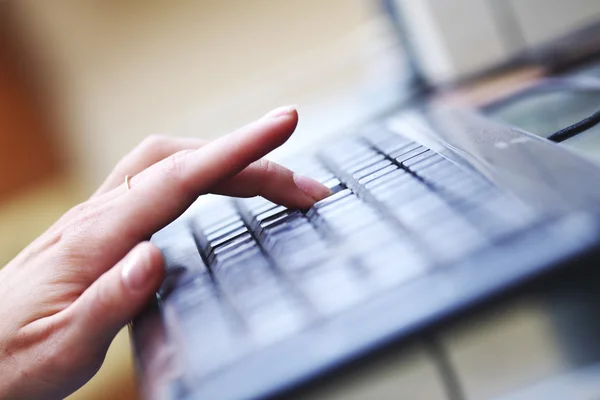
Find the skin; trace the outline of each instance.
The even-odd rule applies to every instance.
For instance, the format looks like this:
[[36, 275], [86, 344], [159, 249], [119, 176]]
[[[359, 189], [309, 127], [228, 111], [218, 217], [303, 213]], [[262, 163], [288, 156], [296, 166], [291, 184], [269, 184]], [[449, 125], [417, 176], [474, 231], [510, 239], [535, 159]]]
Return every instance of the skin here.
[[[74, 207], [0, 271], [0, 399], [56, 399], [65, 397], [79, 388], [93, 376], [101, 366], [108, 348], [118, 331], [141, 310], [160, 285], [164, 276], [164, 263], [160, 251], [146, 240], [155, 232], [179, 216], [201, 194], [212, 193], [246, 197], [260, 195], [288, 207], [306, 208], [331, 193], [328, 189], [315, 181], [294, 174], [286, 168], [261, 158], [285, 142], [296, 128], [298, 115], [293, 107], [282, 107], [233, 133], [210, 143], [196, 139], [153, 137], [147, 139], [125, 157], [90, 199]], [[129, 191], [123, 183], [124, 175], [132, 176]]]

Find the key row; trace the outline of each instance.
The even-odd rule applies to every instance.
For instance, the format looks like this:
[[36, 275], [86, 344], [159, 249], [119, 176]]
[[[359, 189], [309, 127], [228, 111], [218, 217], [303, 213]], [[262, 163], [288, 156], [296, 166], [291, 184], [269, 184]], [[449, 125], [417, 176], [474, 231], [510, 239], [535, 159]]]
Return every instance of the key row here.
[[[440, 198], [454, 209], [467, 218], [467, 225], [474, 224], [487, 233], [491, 241], [500, 240], [516, 230], [527, 226], [531, 221], [531, 212], [527, 212], [523, 205], [502, 196], [489, 182], [475, 174], [465, 171], [440, 155], [406, 139], [390, 133], [370, 130], [369, 135], [363, 139], [352, 139], [344, 146], [352, 149], [352, 157], [361, 161], [354, 165], [344, 152], [328, 151], [324, 158], [342, 176], [345, 184], [361, 196], [377, 185], [381, 196], [394, 196], [401, 199], [419, 199], [419, 195], [426, 192], [426, 188], [418, 183], [402, 187], [403, 192], [390, 190], [390, 186], [399, 185], [416, 177], [423, 180], [439, 194]], [[496, 215], [481, 219], [483, 215], [493, 210], [485, 205], [491, 203], [502, 203], [509, 208], [505, 210], [495, 207]], [[382, 161], [381, 154], [373, 154], [373, 148], [383, 152], [387, 156]], [[514, 214], [527, 217], [522, 219], [511, 217], [507, 210]], [[493, 220], [493, 223], [480, 225], [482, 220]], [[411, 173], [403, 173], [397, 170], [400, 168]], [[517, 224], [520, 219], [523, 223]], [[466, 230], [472, 232], [473, 228]]]

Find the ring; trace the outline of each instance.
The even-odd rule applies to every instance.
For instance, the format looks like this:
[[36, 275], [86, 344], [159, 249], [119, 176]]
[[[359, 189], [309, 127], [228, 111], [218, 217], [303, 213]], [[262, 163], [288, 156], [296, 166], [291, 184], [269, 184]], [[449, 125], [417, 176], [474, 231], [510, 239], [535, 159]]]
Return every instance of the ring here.
[[130, 182], [130, 177], [129, 175], [125, 175], [125, 181], [124, 183], [127, 190], [130, 190], [131, 189]]

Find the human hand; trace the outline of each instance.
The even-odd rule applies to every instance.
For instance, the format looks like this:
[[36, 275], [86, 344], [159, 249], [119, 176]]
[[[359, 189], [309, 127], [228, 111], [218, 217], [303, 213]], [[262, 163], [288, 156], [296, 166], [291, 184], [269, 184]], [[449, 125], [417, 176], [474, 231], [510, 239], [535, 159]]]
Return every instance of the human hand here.
[[[209, 192], [244, 197], [259, 195], [289, 207], [307, 208], [330, 193], [327, 188], [308, 178], [298, 176], [277, 164], [259, 159], [284, 143], [297, 126], [297, 113], [293, 108], [285, 107], [273, 111], [264, 117], [229, 135], [209, 143], [196, 139], [154, 137], [145, 141], [122, 160], [100, 188], [89, 200], [74, 207], [0, 271], [0, 399], [62, 398], [73, 392], [93, 376], [101, 365], [109, 345], [119, 330], [139, 312], [159, 287], [164, 275], [163, 259], [159, 250], [146, 240], [155, 232], [179, 216], [198, 196]], [[129, 191], [123, 183], [125, 175], [132, 176]]]

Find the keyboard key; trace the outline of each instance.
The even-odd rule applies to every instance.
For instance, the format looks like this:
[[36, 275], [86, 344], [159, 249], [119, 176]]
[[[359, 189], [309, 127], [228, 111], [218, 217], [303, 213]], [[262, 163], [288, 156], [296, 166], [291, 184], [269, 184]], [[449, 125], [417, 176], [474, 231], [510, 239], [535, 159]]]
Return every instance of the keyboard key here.
[[415, 178], [403, 170], [396, 168], [395, 170], [365, 184], [363, 189], [368, 192], [371, 192], [377, 188], [380, 187], [389, 185], [391, 187], [395, 186], [397, 182], [398, 183], [406, 181], [411, 181]]
[[242, 233], [247, 231], [247, 229], [244, 225], [241, 219], [218, 230], [211, 233], [205, 234], [206, 242], [210, 244], [212, 248], [215, 247], [222, 243], [226, 242], [230, 238], [234, 237]]
[[394, 210], [399, 206], [410, 202], [425, 198], [427, 196], [438, 197], [431, 193], [430, 189], [418, 181], [410, 180], [398, 181], [391, 181], [385, 186], [381, 186], [372, 190], [370, 192], [374, 199], [384, 204], [391, 209]]
[[364, 255], [360, 260], [362, 266], [368, 271], [370, 280], [374, 281], [377, 286], [386, 289], [392, 288], [423, 275], [431, 269], [431, 263], [418, 253], [414, 247], [402, 242], [397, 242], [384, 245]]
[[272, 208], [269, 210], [257, 215], [253, 220], [259, 223], [260, 223], [264, 221], [280, 214], [284, 212], [289, 211], [286, 207], [282, 206], [279, 206]]
[[326, 208], [315, 217], [319, 220], [312, 222], [321, 227], [339, 238], [348, 236], [353, 232], [359, 230], [380, 219], [380, 215], [373, 209], [358, 199], [348, 203], [344, 207]]
[[312, 228], [304, 215], [298, 211], [289, 214], [281, 223], [274, 223], [271, 225], [266, 225], [258, 236], [259, 240], [264, 247], [268, 247], [268, 240], [272, 237], [285, 234], [286, 232], [291, 233], [297, 230], [307, 229]]
[[387, 154], [390, 158], [395, 159], [398, 157], [400, 157], [405, 154], [409, 153], [415, 150], [424, 147], [414, 142], [411, 142], [407, 144], [403, 146], [402, 146], [396, 150]]
[[323, 210], [339, 209], [343, 207], [347, 207], [348, 205], [356, 203], [360, 201], [357, 196], [352, 193], [342, 197], [333, 202], [322, 204], [317, 203], [308, 211], [306, 215], [309, 219], [314, 220], [317, 215], [323, 212]]
[[[168, 327], [170, 340], [176, 340], [178, 344], [177, 348], [183, 350], [195, 349], [191, 351], [185, 351], [178, 355], [178, 359], [184, 360], [186, 372], [196, 379], [202, 379], [208, 375], [229, 365], [237, 360], [248, 351], [249, 347], [246, 337], [238, 332], [237, 325], [232, 324], [223, 314], [216, 310], [212, 310], [205, 307], [187, 315], [177, 321], [173, 328]], [[169, 313], [168, 305], [163, 313]]]
[[237, 259], [232, 258], [219, 264], [217, 268], [213, 268], [213, 273], [223, 292], [227, 294], [236, 304], [241, 301], [243, 307], [247, 307], [259, 301], [259, 297], [252, 299], [247, 293], [254, 293], [258, 290], [263, 290], [268, 291], [269, 287], [273, 286], [277, 286], [275, 276], [263, 254], [259, 251], [251, 251]]
[[198, 219], [198, 221], [194, 221], [193, 225], [195, 226], [198, 231], [203, 233], [206, 236], [211, 234], [233, 224], [237, 223], [241, 225], [243, 223], [241, 218], [237, 213], [227, 218], [207, 226]]
[[420, 235], [427, 244], [431, 246], [432, 251], [438, 255], [442, 261], [454, 261], [479, 249], [489, 244], [481, 233], [477, 230], [465, 219], [457, 215], [441, 220], [439, 223], [424, 231]]
[[263, 222], [287, 213], [289, 214], [290, 210], [283, 206], [277, 206], [254, 217], [250, 224], [251, 230], [256, 231], [257, 229]]
[[363, 226], [363, 229], [356, 230], [347, 232], [346, 239], [343, 244], [344, 251], [348, 254], [354, 257], [361, 257], [372, 251], [377, 251], [377, 249], [391, 242], [400, 242], [402, 238], [398, 235], [398, 231], [392, 228], [392, 226], [379, 220], [371, 221], [371, 223], [367, 226]]
[[250, 249], [256, 248], [256, 243], [248, 233], [240, 235], [229, 242], [213, 249], [207, 255], [207, 261], [212, 270], [216, 265], [230, 258]]
[[319, 240], [307, 245], [302, 248], [297, 248], [293, 249], [289, 248], [287, 252], [283, 251], [274, 253], [273, 257], [276, 261], [278, 269], [287, 274], [296, 275], [319, 264], [331, 256], [330, 250], [324, 242]]
[[345, 189], [344, 183], [343, 185], [338, 178], [333, 178], [329, 180], [324, 182], [323, 181], [323, 185], [329, 188], [332, 192], [334, 194], [340, 191]]
[[419, 175], [419, 171], [423, 170], [434, 165], [439, 163], [443, 163], [447, 159], [435, 153], [431, 155], [427, 155], [427, 157], [420, 157], [424, 155], [423, 154], [410, 160], [405, 163], [409, 169]]
[[303, 215], [300, 211], [290, 211], [282, 214], [262, 222], [255, 232], [258, 239], [262, 244], [264, 240], [269, 234], [271, 235], [279, 229], [294, 229], [297, 225], [302, 224], [305, 219]]
[[159, 290], [160, 296], [165, 296], [174, 289], [202, 275], [208, 275], [208, 269], [197, 248], [192, 235], [189, 233], [186, 235], [180, 235], [179, 240], [175, 240], [171, 242], [159, 241], [160, 246], [165, 262], [165, 278]]
[[[194, 349], [194, 352], [186, 352], [178, 355], [185, 363], [187, 368], [195, 376], [200, 378], [232, 362], [243, 354], [248, 348], [243, 336], [240, 323], [228, 307], [220, 301], [208, 276], [203, 276], [188, 284], [179, 287], [165, 299], [163, 299], [163, 312], [170, 317], [172, 323], [166, 325], [170, 338], [181, 343], [181, 349]], [[177, 318], [177, 324], [173, 323], [173, 318]]]
[[237, 204], [242, 208], [248, 211], [253, 212], [258, 209], [265, 207], [267, 205], [273, 206], [273, 203], [266, 199], [260, 196], [254, 196], [256, 197], [241, 199], [237, 200]]
[[442, 161], [425, 168], [424, 168], [418, 172], [418, 176], [425, 180], [430, 182], [434, 185], [439, 185], [442, 181], [449, 180], [451, 181], [459, 179], [465, 176], [465, 172], [455, 165], [447, 161]]
[[464, 200], [468, 202], [476, 193], [490, 190], [491, 186], [488, 183], [478, 179], [473, 179], [467, 176], [466, 176], [461, 179], [447, 182], [442, 182], [437, 185], [440, 190], [442, 195], [455, 199]]
[[258, 206], [248, 209], [248, 214], [246, 214], [250, 217], [250, 221], [251, 220], [255, 217], [263, 213], [278, 207], [280, 206], [270, 201], [265, 201]]
[[209, 307], [220, 307], [216, 291], [212, 279], [208, 273], [198, 275], [187, 283], [181, 285], [172, 292], [162, 298], [163, 301], [176, 309], [179, 314], [193, 313], [198, 308], [206, 304]]
[[330, 170], [323, 168], [318, 169], [318, 170], [303, 174], [321, 183], [322, 183], [335, 179], [335, 175]]
[[413, 143], [411, 141], [398, 135], [391, 135], [386, 138], [382, 140], [372, 143], [373, 146], [383, 153], [387, 155], [391, 154], [404, 147]]
[[383, 160], [371, 165], [356, 172], [354, 172], [348, 182], [352, 187], [355, 187], [359, 180], [374, 173], [383, 169], [391, 165], [391, 161], [387, 159], [383, 159]]
[[312, 156], [306, 157], [297, 157], [285, 160], [281, 164], [285, 166], [291, 170], [295, 171], [304, 175], [309, 175], [317, 171], [324, 170], [324, 165], [316, 157]]
[[351, 178], [353, 174], [359, 171], [373, 166], [381, 161], [385, 160], [385, 157], [381, 154], [376, 154], [364, 160], [361, 162], [353, 163], [347, 167], [340, 169], [344, 176]]
[[372, 145], [382, 142], [394, 136], [394, 134], [389, 131], [381, 124], [377, 122], [373, 122], [359, 128], [359, 137], [366, 141]]
[[292, 229], [281, 230], [265, 235], [264, 246], [265, 248], [274, 258], [288, 251], [293, 253], [299, 251], [297, 250], [303, 247], [308, 247], [317, 243], [322, 242], [322, 239], [313, 226], [307, 221], [301, 225], [298, 225]]
[[318, 209], [326, 207], [329, 205], [333, 204], [342, 199], [352, 194], [352, 193], [349, 189], [345, 189], [326, 198], [314, 204], [310, 211], [309, 212], [314, 208], [314, 209]]
[[426, 151], [416, 156], [412, 157], [408, 159], [403, 162], [403, 166], [409, 169], [414, 165], [432, 158], [442, 157], [430, 150], [426, 150]]
[[325, 315], [337, 313], [358, 303], [365, 299], [368, 293], [366, 287], [360, 282], [360, 278], [351, 266], [333, 260], [327, 263], [320, 264], [311, 269], [306, 270], [304, 274], [298, 278], [298, 284], [307, 297], [319, 313]]
[[[208, 230], [212, 227], [223, 223], [229, 219], [237, 219], [240, 217], [230, 201], [225, 200], [210, 204], [205, 207], [200, 207], [195, 214], [193, 223], [201, 230]], [[226, 222], [225, 225], [231, 222]]]
[[405, 163], [413, 158], [422, 154], [429, 150], [422, 146], [419, 146], [413, 150], [405, 153], [395, 158], [396, 163], [403, 166], [404, 167], [406, 167]]
[[167, 275], [174, 274], [180, 274], [187, 271], [190, 274], [197, 274], [206, 271], [205, 263], [202, 259], [191, 231], [185, 224], [176, 224], [154, 235], [151, 241], [157, 244], [162, 251]]
[[363, 177], [358, 180], [357, 183], [358, 188], [372, 181], [374, 181], [386, 175], [391, 172], [398, 170], [398, 167], [394, 165], [390, 165], [370, 174]]
[[278, 225], [272, 228], [264, 229], [261, 239], [264, 248], [271, 258], [275, 260], [278, 267], [283, 270], [289, 272], [300, 270], [307, 266], [324, 258], [330, 254], [330, 252], [322, 238], [305, 217], [294, 219], [291, 223]]
[[390, 207], [393, 214], [401, 221], [411, 226], [424, 225], [432, 221], [437, 221], [441, 218], [454, 213], [447, 204], [435, 194], [425, 189], [410, 193], [404, 192], [402, 197], [395, 197], [385, 204], [394, 204]]
[[260, 345], [268, 345], [291, 335], [307, 325], [309, 320], [304, 309], [299, 306], [297, 302], [282, 292], [277, 293], [269, 293], [268, 298], [264, 292], [256, 292], [256, 296], [264, 296], [262, 306], [248, 311], [242, 311], [244, 319], [256, 342]]
[[298, 211], [290, 210], [286, 210], [276, 214], [269, 218], [260, 221], [257, 225], [253, 230], [255, 237], [260, 238], [265, 228], [273, 226], [286, 222], [290, 223], [290, 215], [297, 213], [302, 214]]
[[[220, 221], [214, 222], [207, 226], [203, 224], [203, 220], [198, 217], [191, 219], [189, 223], [198, 247], [204, 254], [210, 245], [207, 236], [210, 235], [211, 240], [227, 234], [243, 226], [243, 222], [238, 215], [234, 215], [233, 218], [230, 217]], [[215, 238], [215, 232], [217, 235]]]
[[320, 155], [327, 165], [331, 164], [340, 168], [344, 168], [355, 163], [363, 162], [363, 161], [379, 154], [378, 152], [368, 147], [360, 142], [356, 142], [351, 150], [346, 150], [338, 151], [336, 150], [325, 153], [321, 153]]

